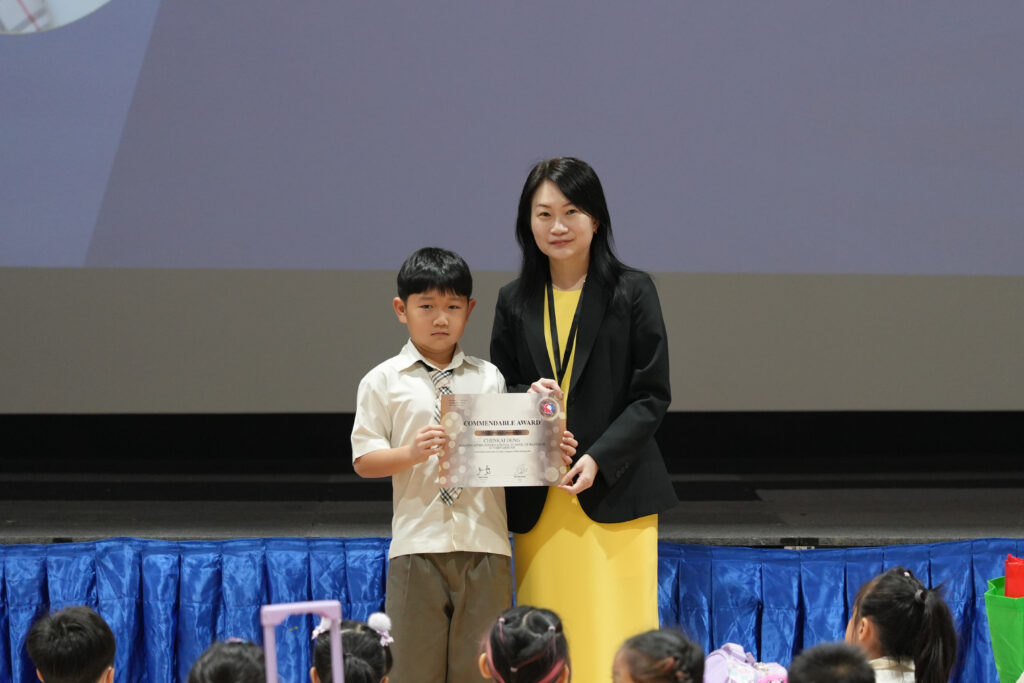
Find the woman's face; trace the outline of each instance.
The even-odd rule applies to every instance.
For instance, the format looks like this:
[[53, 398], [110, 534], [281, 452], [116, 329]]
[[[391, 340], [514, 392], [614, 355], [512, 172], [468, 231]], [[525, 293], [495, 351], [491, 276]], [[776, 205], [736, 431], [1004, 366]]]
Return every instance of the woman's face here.
[[531, 204], [531, 228], [538, 247], [552, 262], [559, 262], [567, 264], [582, 264], [585, 269], [589, 262], [590, 245], [597, 230], [597, 223], [593, 218], [576, 207], [561, 191], [556, 184], [549, 180], [545, 180], [534, 194]]

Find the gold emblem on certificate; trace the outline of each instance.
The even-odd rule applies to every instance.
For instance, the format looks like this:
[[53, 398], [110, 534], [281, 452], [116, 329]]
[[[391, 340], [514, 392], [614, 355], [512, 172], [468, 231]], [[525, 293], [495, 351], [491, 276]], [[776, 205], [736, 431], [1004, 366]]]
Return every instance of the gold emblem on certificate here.
[[448, 436], [447, 448], [439, 458], [438, 484], [446, 487], [555, 486], [568, 469], [563, 464], [560, 446], [565, 426], [565, 414], [561, 403], [552, 396], [530, 393], [494, 394], [451, 394], [441, 396], [441, 424]]

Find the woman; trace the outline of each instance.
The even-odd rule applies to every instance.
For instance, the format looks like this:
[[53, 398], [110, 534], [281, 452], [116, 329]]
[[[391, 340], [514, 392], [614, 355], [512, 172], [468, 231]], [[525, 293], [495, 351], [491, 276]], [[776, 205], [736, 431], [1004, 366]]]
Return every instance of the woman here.
[[657, 514], [678, 502], [653, 436], [670, 402], [667, 341], [657, 293], [650, 276], [621, 264], [612, 251], [612, 227], [600, 181], [590, 165], [575, 158], [556, 158], [537, 164], [530, 172], [520, 198], [515, 235], [522, 251], [521, 276], [499, 292], [491, 343], [491, 359], [503, 373], [510, 391], [552, 392], [565, 399], [568, 427], [579, 443], [573, 463], [556, 491], [543, 487], [508, 488], [506, 492], [509, 527], [515, 534], [514, 561], [518, 601], [551, 609], [562, 616], [569, 639], [579, 645], [573, 674], [581, 681], [607, 680], [618, 645], [635, 633], [657, 628]]

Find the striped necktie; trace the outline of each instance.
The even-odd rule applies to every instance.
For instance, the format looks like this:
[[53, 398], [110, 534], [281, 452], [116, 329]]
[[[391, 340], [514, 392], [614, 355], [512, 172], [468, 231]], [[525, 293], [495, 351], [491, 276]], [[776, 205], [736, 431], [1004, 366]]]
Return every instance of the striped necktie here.
[[[428, 365], [424, 364], [427, 368], [435, 388], [435, 394], [437, 398], [433, 413], [433, 422], [440, 425], [440, 400], [442, 395], [453, 393], [449, 386], [453, 372], [449, 370], [436, 370]], [[445, 505], [452, 506], [462, 491], [462, 487], [439, 487], [439, 494], [442, 501]]]

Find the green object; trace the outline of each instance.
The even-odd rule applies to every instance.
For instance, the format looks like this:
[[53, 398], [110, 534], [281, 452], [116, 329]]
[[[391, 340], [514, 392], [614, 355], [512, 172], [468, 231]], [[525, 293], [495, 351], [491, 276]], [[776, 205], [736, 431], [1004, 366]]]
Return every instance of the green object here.
[[1005, 596], [1004, 577], [988, 580], [988, 589], [984, 596], [993, 653], [999, 677], [1001, 683], [1016, 683], [1024, 670], [1024, 598], [1009, 598]]

